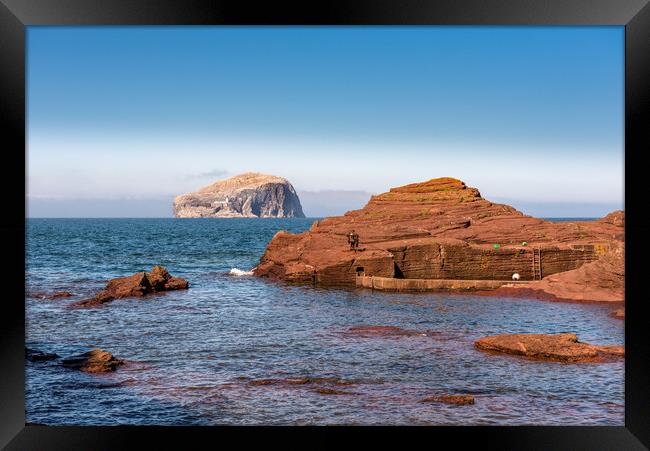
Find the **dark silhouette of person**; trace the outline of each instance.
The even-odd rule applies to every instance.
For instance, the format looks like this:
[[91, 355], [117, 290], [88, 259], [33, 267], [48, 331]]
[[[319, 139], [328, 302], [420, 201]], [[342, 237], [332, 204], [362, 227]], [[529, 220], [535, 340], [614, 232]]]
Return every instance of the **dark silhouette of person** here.
[[355, 251], [358, 247], [359, 243], [359, 236], [353, 229], [348, 235], [348, 242], [350, 245], [350, 249]]

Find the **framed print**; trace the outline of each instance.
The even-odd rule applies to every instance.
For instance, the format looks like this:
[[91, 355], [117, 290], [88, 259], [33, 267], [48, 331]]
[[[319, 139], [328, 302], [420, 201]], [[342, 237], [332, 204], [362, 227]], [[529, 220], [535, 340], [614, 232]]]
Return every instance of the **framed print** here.
[[646, 317], [642, 291], [649, 224], [645, 216], [644, 152], [647, 147], [650, 11], [646, 1], [494, 2], [336, 2], [318, 6], [246, 5], [231, 2], [1, 1], [2, 115], [6, 151], [5, 282], [9, 288], [3, 316], [2, 445], [10, 449], [108, 449], [133, 447], [139, 440], [174, 449], [195, 441], [308, 432], [334, 444], [337, 433], [369, 434], [378, 439], [401, 433], [463, 441], [470, 446], [504, 449], [646, 449], [649, 438]]

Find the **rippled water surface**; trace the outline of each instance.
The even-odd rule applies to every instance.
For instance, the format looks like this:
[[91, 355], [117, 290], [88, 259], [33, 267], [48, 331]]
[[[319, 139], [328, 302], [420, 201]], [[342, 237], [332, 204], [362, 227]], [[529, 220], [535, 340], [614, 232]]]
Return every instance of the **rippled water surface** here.
[[[27, 362], [27, 421], [48, 424], [424, 424], [623, 424], [624, 362], [563, 365], [481, 353], [472, 346], [475, 338], [500, 333], [533, 333], [576, 332], [581, 340], [598, 344], [623, 344], [623, 322], [608, 316], [612, 306], [576, 304], [439, 294], [399, 294], [354, 290], [328, 290], [271, 283], [249, 276], [227, 275], [233, 267], [245, 271], [256, 265], [268, 241], [278, 230], [301, 231], [309, 228], [313, 219], [31, 219], [28, 223], [28, 256], [27, 283], [29, 293], [68, 290], [76, 297], [49, 301], [27, 297], [27, 347], [66, 357], [98, 346], [129, 362], [114, 373], [93, 375], [62, 368], [59, 361]], [[154, 263], [167, 267], [171, 274], [189, 279], [192, 288], [139, 299], [117, 300], [98, 309], [68, 310], [65, 306], [102, 288], [107, 279], [149, 269]], [[353, 384], [334, 387], [345, 394], [321, 393], [314, 384], [251, 385], [250, 380], [331, 376]], [[423, 335], [391, 337], [363, 336], [346, 333], [354, 326], [393, 326], [422, 331]], [[455, 406], [419, 402], [422, 398], [440, 394], [474, 394], [475, 405]]]

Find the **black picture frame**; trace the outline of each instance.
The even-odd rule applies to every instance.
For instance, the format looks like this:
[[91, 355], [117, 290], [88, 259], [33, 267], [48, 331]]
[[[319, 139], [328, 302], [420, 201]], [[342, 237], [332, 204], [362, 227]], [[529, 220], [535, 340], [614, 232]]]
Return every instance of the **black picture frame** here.
[[[0, 118], [4, 155], [4, 171], [1, 180], [5, 213], [0, 224], [6, 267], [0, 279], [5, 289], [0, 312], [0, 329], [2, 374], [0, 378], [0, 446], [10, 450], [55, 449], [123, 449], [135, 446], [143, 439], [150, 448], [195, 448], [187, 444], [202, 440], [211, 447], [225, 444], [228, 437], [248, 442], [253, 438], [250, 428], [205, 427], [57, 427], [26, 425], [24, 395], [25, 280], [22, 273], [25, 261], [25, 197], [26, 177], [25, 39], [27, 26], [50, 25], [293, 25], [366, 25], [387, 24], [410, 25], [625, 25], [625, 204], [626, 214], [625, 427], [448, 427], [416, 428], [378, 428], [355, 428], [354, 432], [376, 441], [397, 437], [424, 439], [424, 444], [441, 443], [445, 440], [482, 449], [644, 449], [650, 446], [650, 348], [647, 337], [650, 327], [642, 283], [648, 266], [650, 221], [642, 213], [650, 191], [646, 184], [644, 154], [649, 148], [650, 122], [650, 7], [647, 0], [463, 0], [440, 2], [417, 0], [388, 1], [383, 0], [304, 2], [293, 5], [274, 2], [256, 4], [244, 1], [98, 0], [0, 0]], [[332, 432], [347, 434], [352, 428], [340, 427], [279, 428], [257, 427], [254, 432], [269, 441], [287, 433], [306, 432], [317, 436], [302, 444], [307, 446], [339, 443], [343, 437]]]

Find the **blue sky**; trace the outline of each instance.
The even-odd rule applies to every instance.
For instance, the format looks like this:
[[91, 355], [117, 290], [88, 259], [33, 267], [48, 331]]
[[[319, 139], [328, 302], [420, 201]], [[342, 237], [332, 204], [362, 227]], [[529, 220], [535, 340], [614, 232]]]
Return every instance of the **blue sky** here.
[[327, 214], [335, 211], [338, 190], [342, 212], [355, 207], [342, 191], [377, 193], [402, 184], [450, 175], [480, 189], [485, 198], [508, 202], [532, 215], [588, 216], [604, 214], [623, 205], [624, 31], [622, 27], [29, 27], [28, 34], [28, 206], [30, 216], [140, 216], [171, 216], [171, 197], [246, 170], [285, 176], [302, 192], [309, 192], [311, 215], [322, 213], [318, 193], [327, 190]]

